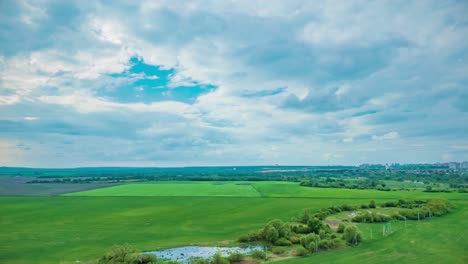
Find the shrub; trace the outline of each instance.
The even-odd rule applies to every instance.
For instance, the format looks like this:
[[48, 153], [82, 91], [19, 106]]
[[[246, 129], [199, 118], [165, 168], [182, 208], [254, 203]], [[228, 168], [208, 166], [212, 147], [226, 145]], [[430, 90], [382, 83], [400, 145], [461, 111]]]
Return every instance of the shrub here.
[[296, 225], [292, 227], [292, 231], [298, 234], [306, 234], [310, 232], [310, 230], [308, 226], [300, 224], [301, 225]]
[[343, 212], [344, 211], [352, 211], [356, 209], [356, 208], [355, 206], [345, 205], [347, 204], [341, 206]]
[[329, 210], [333, 211], [334, 213], [338, 213], [342, 211], [341, 207], [337, 206], [331, 206], [333, 207], [329, 207]]
[[291, 241], [287, 240], [289, 239], [283, 238], [279, 238], [274, 244], [277, 246], [288, 246], [292, 245]]
[[212, 264], [229, 264], [229, 261], [225, 258], [222, 256], [220, 252], [218, 252], [214, 254], [210, 262]]
[[386, 202], [382, 204], [381, 207], [397, 207], [398, 205], [398, 203], [396, 202]]
[[343, 234], [343, 238], [347, 243], [351, 245], [355, 245], [361, 242], [362, 240], [362, 236], [358, 230], [356, 226], [352, 226], [352, 225], [346, 227]]
[[333, 245], [331, 240], [327, 239], [323, 239], [322, 241], [321, 239], [318, 245], [319, 248], [325, 250], [327, 250], [333, 248]]
[[308, 250], [310, 251], [308, 252], [313, 252], [318, 250], [318, 246], [320, 239], [320, 238], [317, 234], [313, 233], [312, 233], [301, 238], [301, 245]]
[[451, 205], [447, 200], [441, 199], [436, 199], [432, 200], [429, 200], [426, 206], [434, 216], [440, 216], [450, 212], [451, 206]]
[[250, 255], [254, 258], [257, 259], [265, 259], [266, 257], [266, 255], [264, 251], [256, 250], [254, 251], [252, 251]]
[[345, 229], [346, 226], [342, 223], [341, 222], [338, 226], [337, 231], [337, 233], [343, 233]]
[[234, 252], [228, 256], [228, 259], [230, 263], [237, 263], [242, 261], [245, 257], [245, 255], [241, 253], [237, 252]]
[[125, 263], [132, 264], [149, 264], [156, 263], [156, 257], [153, 255], [148, 254], [134, 253], [135, 254], [131, 254], [127, 259], [127, 262]]
[[309, 253], [308, 250], [303, 247], [298, 247], [300, 248], [295, 249], [295, 254], [293, 255], [298, 256], [305, 256]]
[[356, 216], [351, 219], [354, 222], [363, 222], [367, 223], [380, 222], [387, 222], [391, 220], [391, 217], [386, 215], [384, 215], [377, 213], [371, 212], [367, 212]]
[[156, 257], [153, 255], [139, 253], [139, 250], [132, 246], [127, 244], [122, 245], [116, 245], [111, 248], [99, 261], [100, 264], [147, 264], [156, 263]]
[[262, 239], [262, 237], [260, 233], [249, 233], [249, 234], [241, 236], [238, 240], [240, 242], [246, 242], [261, 241]]
[[300, 238], [301, 240], [300, 236], [296, 235], [291, 235], [289, 239], [292, 244], [299, 244], [300, 242]]
[[277, 230], [272, 226], [269, 225], [265, 227], [264, 233], [266, 241], [273, 243], [279, 238], [279, 234]]
[[369, 204], [369, 208], [376, 208], [376, 204], [374, 200], [371, 200]]
[[[191, 259], [190, 257], [189, 263], [192, 264], [210, 264], [210, 262], [208, 260], [201, 257], [192, 257]], [[164, 264], [166, 264], [165, 262]]]
[[328, 234], [325, 230], [321, 229], [323, 230], [320, 230], [319, 235], [320, 239], [325, 239], [328, 235]]
[[287, 250], [287, 248], [283, 247], [273, 247], [272, 250], [273, 253], [277, 255], [279, 255], [284, 254]]
[[314, 218], [310, 220], [309, 220], [307, 224], [308, 228], [309, 228], [309, 232], [312, 232], [318, 234], [323, 225], [322, 222], [323, 221], [318, 220], [320, 219]]

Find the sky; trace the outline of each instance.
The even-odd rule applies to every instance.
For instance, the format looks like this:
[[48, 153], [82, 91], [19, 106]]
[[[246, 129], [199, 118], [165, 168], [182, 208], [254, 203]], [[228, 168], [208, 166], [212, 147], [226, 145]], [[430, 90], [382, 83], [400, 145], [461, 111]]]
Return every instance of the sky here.
[[306, 165], [355, 165], [365, 163], [426, 163], [468, 160], [468, 1], [294, 1], [173, 1], [20, 1], [1, 0], [0, 8], [0, 166], [56, 167], [109, 166]]

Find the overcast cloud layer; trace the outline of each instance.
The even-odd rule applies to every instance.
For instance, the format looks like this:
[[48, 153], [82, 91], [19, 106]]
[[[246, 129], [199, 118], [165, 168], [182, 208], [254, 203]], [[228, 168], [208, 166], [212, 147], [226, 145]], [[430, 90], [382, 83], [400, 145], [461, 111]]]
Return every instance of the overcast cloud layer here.
[[0, 165], [44, 167], [105, 166], [160, 166], [294, 164], [313, 165], [399, 162], [404, 163], [468, 160], [468, 7], [467, 1], [155, 1], [5, 1], [0, 2]]

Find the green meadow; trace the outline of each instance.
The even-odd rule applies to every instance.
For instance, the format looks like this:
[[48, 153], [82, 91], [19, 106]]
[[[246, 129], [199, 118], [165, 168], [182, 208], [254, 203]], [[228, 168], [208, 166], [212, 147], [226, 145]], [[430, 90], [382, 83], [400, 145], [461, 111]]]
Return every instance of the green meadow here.
[[296, 258], [275, 262], [279, 264], [337, 263], [409, 263], [421, 264], [434, 263], [468, 263], [468, 242], [465, 240], [468, 235], [467, 225], [468, 211], [468, 201], [458, 202], [453, 203], [457, 206], [453, 212], [443, 217], [433, 219], [419, 222], [415, 221], [407, 221], [406, 228], [404, 222], [393, 222], [392, 226], [394, 233], [386, 237], [382, 237], [382, 224], [357, 224], [364, 235], [364, 242], [358, 246], [334, 251], [322, 252], [308, 257], [300, 258]]
[[389, 199], [412, 198], [432, 198], [465, 199], [468, 194], [460, 193], [427, 193], [420, 190], [410, 191], [387, 191], [327, 188], [318, 188], [301, 186], [297, 183], [293, 182], [159, 182], [155, 183], [141, 183], [129, 184], [65, 194], [67, 196], [221, 196], [244, 197], [280, 197], [289, 198], [293, 197], [304, 198], [337, 198], [360, 199]]
[[88, 196], [223, 196], [246, 197], [261, 197], [260, 193], [253, 187], [251, 183], [237, 182], [159, 182], [155, 183], [144, 183], [128, 184], [117, 186], [73, 193], [67, 195]]
[[[165, 182], [161, 183], [130, 184], [73, 193], [62, 196], [36, 197], [0, 197], [0, 263], [80, 263], [99, 258], [111, 245], [129, 243], [143, 250], [152, 250], [192, 244], [204, 245], [231, 244], [240, 236], [263, 227], [265, 223], [273, 219], [289, 220], [306, 209], [317, 210], [323, 207], [346, 204], [355, 205], [366, 203], [375, 198], [377, 203], [406, 197], [419, 198], [441, 197], [453, 200], [456, 205], [454, 212], [446, 216], [422, 222], [408, 222], [407, 228], [403, 230], [401, 224], [395, 224], [396, 233], [384, 238], [377, 235], [381, 225], [375, 224], [360, 225], [367, 240], [357, 247], [321, 253], [305, 258], [282, 260], [286, 263], [337, 263], [354, 261], [359, 263], [382, 262], [416, 263], [415, 259], [426, 261], [436, 259], [440, 263], [466, 263], [467, 242], [463, 238], [466, 234], [466, 219], [468, 215], [468, 194], [450, 193], [398, 192], [386, 192], [371, 190], [357, 190], [302, 187], [296, 183], [274, 182]], [[371, 227], [375, 227], [375, 235], [372, 240], [366, 236]]]

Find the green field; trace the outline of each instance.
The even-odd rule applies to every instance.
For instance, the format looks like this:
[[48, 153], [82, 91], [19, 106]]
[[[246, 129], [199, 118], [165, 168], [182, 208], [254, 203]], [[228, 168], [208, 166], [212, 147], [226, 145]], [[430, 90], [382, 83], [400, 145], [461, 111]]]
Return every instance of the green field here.
[[129, 184], [66, 194], [72, 196], [220, 196], [243, 197], [289, 197], [328, 198], [371, 199], [389, 199], [412, 198], [431, 198], [438, 197], [452, 199], [465, 199], [468, 194], [460, 193], [428, 193], [420, 191], [388, 191], [327, 188], [323, 188], [305, 187], [293, 182], [159, 182], [157, 183], [147, 183]]
[[261, 197], [260, 193], [255, 190], [251, 183], [235, 182], [159, 182], [155, 183], [147, 183], [129, 184], [106, 188], [103, 188], [80, 192], [70, 194], [68, 195], [87, 196], [222, 196], [245, 197]]
[[[77, 196], [34, 197], [0, 197], [0, 263], [74, 263], [98, 258], [113, 244], [129, 243], [143, 250], [158, 249], [191, 244], [214, 244], [231, 243], [241, 235], [259, 229], [268, 221], [276, 218], [287, 220], [306, 209], [317, 210], [322, 207], [345, 204], [356, 205], [368, 203], [370, 199], [380, 199], [376, 202], [406, 197], [442, 197], [454, 199], [457, 207], [453, 213], [443, 217], [418, 223], [410, 222], [406, 231], [396, 228], [397, 232], [386, 238], [376, 237], [355, 248], [321, 253], [310, 257], [283, 260], [287, 263], [333, 263], [354, 261], [360, 263], [383, 262], [415, 263], [415, 258], [425, 260], [420, 263], [434, 263], [427, 260], [435, 259], [437, 263], [466, 263], [467, 242], [462, 238], [467, 235], [468, 195], [455, 193], [387, 192], [364, 190], [333, 189], [301, 187], [296, 183], [268, 182], [256, 182], [251, 185], [228, 182], [220, 183], [206, 182], [188, 183], [184, 181], [150, 184], [131, 184], [69, 194]], [[360, 226], [366, 236], [369, 224]], [[375, 224], [376, 231], [382, 227]]]
[[[408, 221], [406, 229], [403, 222], [393, 222], [393, 228], [395, 232], [387, 237], [383, 238], [381, 232], [382, 228], [382, 224], [360, 224], [358, 225], [364, 235], [364, 242], [359, 246], [342, 250], [323, 252], [308, 257], [291, 259], [275, 262], [279, 264], [337, 263], [416, 263], [426, 264], [427, 263], [468, 263], [468, 242], [465, 240], [468, 235], [466, 218], [468, 218], [468, 201], [455, 203], [457, 207], [452, 213], [446, 216], [426, 221]], [[373, 229], [373, 240], [370, 240], [370, 229]]]

